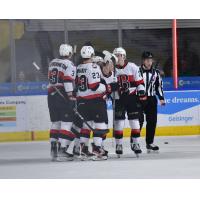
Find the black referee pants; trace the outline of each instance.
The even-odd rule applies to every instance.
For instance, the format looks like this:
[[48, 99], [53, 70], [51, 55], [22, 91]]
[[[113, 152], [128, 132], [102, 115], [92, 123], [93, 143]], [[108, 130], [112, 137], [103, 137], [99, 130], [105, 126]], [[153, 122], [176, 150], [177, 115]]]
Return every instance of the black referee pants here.
[[139, 121], [140, 121], [140, 128], [141, 130], [144, 122], [144, 114], [146, 117], [146, 144], [152, 144], [154, 141], [155, 132], [156, 128], [157, 120], [157, 100], [156, 96], [148, 96], [148, 97], [145, 103], [143, 104], [141, 109]]

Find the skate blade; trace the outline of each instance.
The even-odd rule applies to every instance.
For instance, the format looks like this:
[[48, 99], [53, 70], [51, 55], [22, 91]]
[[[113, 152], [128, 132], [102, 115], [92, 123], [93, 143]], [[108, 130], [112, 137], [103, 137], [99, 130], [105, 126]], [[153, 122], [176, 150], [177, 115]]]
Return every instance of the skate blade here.
[[139, 154], [135, 154], [137, 159], [138, 158], [140, 157]]
[[147, 152], [148, 154], [153, 153], [154, 154], [158, 154], [159, 152], [159, 150], [154, 150], [148, 149]]
[[124, 154], [122, 153], [124, 152], [120, 153], [115, 152], [115, 153], [117, 156], [117, 158], [119, 158]]
[[57, 162], [57, 157], [51, 157], [51, 161], [53, 162]]
[[120, 158], [121, 156], [121, 154], [117, 154], [117, 158]]
[[80, 155], [78, 156], [79, 155], [74, 155], [74, 159], [77, 160], [81, 160], [81, 156]]
[[80, 156], [79, 160], [80, 159], [82, 161], [88, 161], [93, 160], [93, 156], [88, 157], [86, 156], [82, 156], [84, 155]]
[[73, 161], [75, 159], [73, 157], [69, 158], [65, 157], [57, 157], [57, 160], [55, 161], [60, 162]]
[[143, 153], [141, 152], [135, 152], [133, 153], [137, 156], [135, 157], [138, 158], [141, 156], [139, 155]]
[[97, 157], [99, 156], [95, 156], [91, 159], [94, 161], [100, 161], [107, 160], [109, 158], [107, 156]]

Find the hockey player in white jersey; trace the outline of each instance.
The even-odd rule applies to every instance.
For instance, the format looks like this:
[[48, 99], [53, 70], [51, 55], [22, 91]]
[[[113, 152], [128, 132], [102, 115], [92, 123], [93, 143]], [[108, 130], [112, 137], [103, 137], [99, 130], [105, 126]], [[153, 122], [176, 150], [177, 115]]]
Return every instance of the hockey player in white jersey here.
[[94, 160], [100, 160], [107, 159], [107, 156], [104, 158], [105, 152], [102, 147], [102, 136], [108, 132], [107, 125], [106, 123], [108, 120], [106, 104], [104, 97], [106, 93], [106, 86], [101, 83], [101, 71], [99, 65], [95, 64], [92, 59], [94, 55], [94, 51], [93, 47], [89, 46], [83, 46], [81, 50], [82, 64], [78, 65], [77, 70], [77, 82], [78, 86], [77, 97], [77, 108], [79, 112], [84, 118], [85, 120], [93, 126], [95, 130], [93, 134], [93, 140], [94, 144], [92, 154], [89, 150], [89, 145], [90, 131], [84, 123], [80, 133], [81, 153], [82, 157], [88, 158], [89, 157], [93, 157]]
[[[48, 87], [48, 105], [50, 117], [52, 123], [51, 127], [50, 132], [51, 152], [52, 160], [57, 160], [61, 161], [66, 160], [73, 160], [73, 155], [67, 152], [68, 147], [73, 140], [75, 136], [71, 131], [71, 128], [74, 115], [73, 111], [75, 99], [73, 95], [75, 76], [76, 78], [76, 68], [70, 60], [73, 53], [73, 50], [71, 46], [67, 44], [62, 44], [59, 50], [60, 58], [53, 59], [49, 64], [48, 75], [49, 84]], [[59, 90], [61, 94], [65, 97], [68, 102], [67, 104], [62, 96], [56, 91]]]
[[[93, 62], [99, 65], [101, 69], [101, 83], [103, 83], [106, 87], [107, 91], [104, 97], [106, 101], [112, 100], [112, 92], [116, 91], [118, 89], [118, 85], [117, 81], [114, 77], [113, 69], [114, 67], [113, 65], [116, 63], [117, 59], [118, 58], [110, 53], [108, 54], [110, 55], [104, 55], [102, 52], [102, 54], [104, 58], [100, 57], [101, 56], [96, 56], [93, 58]], [[106, 138], [106, 135], [108, 134], [103, 134], [105, 135], [102, 135], [103, 142], [102, 143], [102, 147], [106, 153], [107, 155], [108, 151], [105, 150], [104, 147], [103, 143]], [[106, 123], [108, 126], [108, 121]]]
[[133, 63], [126, 61], [126, 51], [121, 47], [114, 49], [113, 54], [117, 56], [118, 60], [116, 67], [116, 76], [118, 80], [119, 86], [120, 87], [118, 92], [119, 96], [115, 103], [115, 126], [114, 135], [116, 142], [116, 154], [120, 155], [123, 154], [123, 148], [122, 144], [123, 140], [123, 130], [125, 123], [125, 114], [127, 113], [128, 118], [131, 131], [131, 139], [130, 137], [131, 144], [131, 148], [135, 153], [137, 155], [142, 153], [139, 143], [140, 131], [139, 118], [139, 114], [140, 108], [139, 100], [145, 100], [145, 93], [144, 82], [138, 67]]

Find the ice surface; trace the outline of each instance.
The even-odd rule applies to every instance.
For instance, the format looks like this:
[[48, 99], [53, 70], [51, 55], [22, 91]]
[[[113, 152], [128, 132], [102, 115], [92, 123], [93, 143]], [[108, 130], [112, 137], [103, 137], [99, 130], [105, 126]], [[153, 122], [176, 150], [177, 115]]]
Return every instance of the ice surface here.
[[[0, 143], [0, 178], [80, 178], [155, 178], [200, 178], [200, 136], [181, 136], [177, 137], [156, 137], [155, 143], [160, 146], [160, 153], [147, 154], [145, 148], [144, 138], [141, 138], [141, 146], [144, 153], [137, 159], [130, 149], [128, 138], [124, 139], [124, 155], [119, 160], [114, 153], [115, 149], [113, 139], [108, 139], [105, 143], [105, 148], [109, 150], [110, 158], [106, 161], [79, 161], [57, 162], [50, 162], [50, 153], [49, 151], [50, 147], [48, 142], [31, 142], [9, 143]], [[164, 143], [168, 141], [168, 145]]]

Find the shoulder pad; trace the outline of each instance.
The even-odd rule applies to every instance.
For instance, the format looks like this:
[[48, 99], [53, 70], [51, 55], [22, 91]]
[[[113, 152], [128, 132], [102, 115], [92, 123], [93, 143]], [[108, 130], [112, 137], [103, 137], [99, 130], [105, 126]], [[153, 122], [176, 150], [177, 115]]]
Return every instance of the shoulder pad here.
[[73, 62], [71, 61], [68, 62], [73, 66], [75, 66]]

